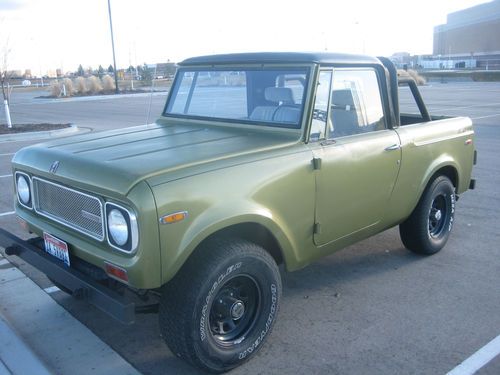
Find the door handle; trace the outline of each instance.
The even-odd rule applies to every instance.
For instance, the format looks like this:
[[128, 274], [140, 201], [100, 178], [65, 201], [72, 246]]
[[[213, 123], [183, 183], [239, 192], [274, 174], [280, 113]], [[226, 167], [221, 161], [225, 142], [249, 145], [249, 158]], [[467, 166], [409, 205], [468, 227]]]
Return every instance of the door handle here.
[[400, 149], [401, 146], [398, 144], [394, 144], [385, 148], [385, 151], [391, 151]]

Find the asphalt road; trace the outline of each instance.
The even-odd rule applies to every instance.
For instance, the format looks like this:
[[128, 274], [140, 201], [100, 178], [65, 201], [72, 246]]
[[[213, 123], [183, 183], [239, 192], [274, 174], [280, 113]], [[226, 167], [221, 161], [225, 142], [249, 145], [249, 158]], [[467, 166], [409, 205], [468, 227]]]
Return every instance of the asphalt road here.
[[[446, 247], [439, 253], [430, 257], [417, 256], [404, 249], [395, 228], [325, 258], [302, 270], [289, 274], [283, 273], [284, 291], [280, 314], [273, 333], [257, 356], [230, 374], [445, 374], [500, 334], [500, 276], [499, 239], [500, 206], [498, 197], [500, 182], [500, 83], [450, 83], [425, 86], [421, 90], [432, 114], [473, 117], [479, 161], [474, 170], [478, 183], [476, 190], [463, 194], [458, 202], [453, 233]], [[157, 315], [139, 315], [135, 326], [123, 327], [94, 308], [59, 291], [52, 294], [53, 298], [144, 374], [194, 374], [194, 370], [172, 355], [159, 336]], [[52, 102], [36, 101], [27, 96], [12, 101], [12, 118], [19, 122], [72, 122], [95, 131], [145, 123], [150, 99], [146, 96], [107, 100]], [[22, 147], [36, 142], [0, 142], [0, 226], [21, 234], [12, 211], [13, 190], [9, 163], [13, 153]], [[44, 288], [52, 285], [43, 275], [21, 262], [20, 268]], [[500, 356], [479, 370], [479, 374], [500, 374]], [[153, 96], [151, 118], [160, 113], [166, 96]]]

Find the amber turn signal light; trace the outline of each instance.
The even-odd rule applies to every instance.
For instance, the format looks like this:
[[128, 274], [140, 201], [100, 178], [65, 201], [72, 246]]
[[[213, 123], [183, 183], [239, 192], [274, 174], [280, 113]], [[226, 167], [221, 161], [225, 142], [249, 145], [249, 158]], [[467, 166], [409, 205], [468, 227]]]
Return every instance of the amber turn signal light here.
[[170, 224], [182, 221], [183, 220], [188, 217], [188, 212], [186, 211], [180, 211], [182, 212], [178, 212], [163, 216], [160, 219], [160, 223], [163, 224]]

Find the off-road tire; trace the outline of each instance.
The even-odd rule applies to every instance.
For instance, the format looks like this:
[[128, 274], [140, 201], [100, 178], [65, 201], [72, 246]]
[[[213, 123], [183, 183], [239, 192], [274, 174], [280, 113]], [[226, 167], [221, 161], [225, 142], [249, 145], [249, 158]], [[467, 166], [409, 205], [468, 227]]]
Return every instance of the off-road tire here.
[[435, 254], [443, 248], [449, 237], [454, 222], [455, 204], [455, 189], [449, 178], [445, 176], [438, 176], [426, 188], [417, 206], [407, 220], [400, 224], [399, 228], [401, 239], [405, 247], [413, 252], [420, 254], [429, 255]]
[[218, 373], [227, 371], [242, 364], [258, 351], [271, 331], [278, 311], [282, 288], [279, 270], [275, 261], [265, 250], [253, 243], [244, 240], [234, 239], [211, 239], [195, 251], [175, 277], [162, 288], [159, 315], [160, 330], [164, 340], [174, 354], [195, 366], [209, 372]]

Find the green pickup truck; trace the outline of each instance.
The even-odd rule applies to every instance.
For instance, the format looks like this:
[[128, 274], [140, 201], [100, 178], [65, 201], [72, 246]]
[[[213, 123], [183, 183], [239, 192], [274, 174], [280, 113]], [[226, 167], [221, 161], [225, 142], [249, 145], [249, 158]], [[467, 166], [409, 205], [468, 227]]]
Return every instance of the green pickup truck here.
[[[15, 210], [24, 228], [37, 236], [26, 242], [0, 229], [0, 242], [7, 255], [17, 255], [46, 274], [57, 286], [79, 298], [83, 298], [124, 323], [133, 323], [136, 312], [158, 311], [162, 336], [174, 354], [203, 369], [222, 373], [243, 363], [261, 347], [275, 322], [282, 293], [279, 265], [288, 271], [300, 269], [313, 261], [398, 224], [403, 245], [413, 252], [428, 255], [441, 251], [451, 232], [458, 195], [475, 186], [471, 174], [476, 155], [471, 119], [430, 116], [414, 81], [409, 76], [398, 74], [392, 63], [384, 58], [327, 53], [248, 53], [194, 57], [180, 63], [161, 117], [153, 124], [53, 140], [20, 150], [12, 160], [15, 189]], [[398, 91], [400, 86], [409, 86], [419, 114], [400, 113]]]

